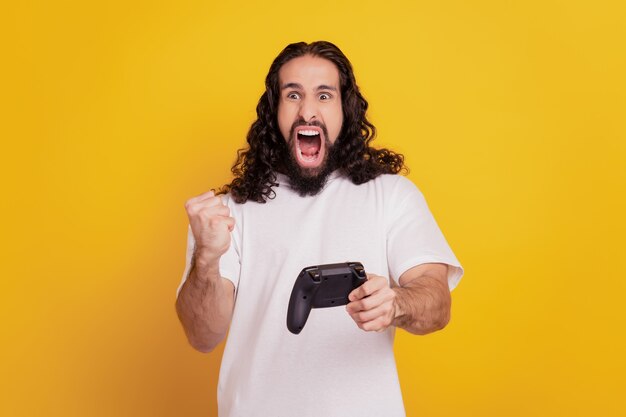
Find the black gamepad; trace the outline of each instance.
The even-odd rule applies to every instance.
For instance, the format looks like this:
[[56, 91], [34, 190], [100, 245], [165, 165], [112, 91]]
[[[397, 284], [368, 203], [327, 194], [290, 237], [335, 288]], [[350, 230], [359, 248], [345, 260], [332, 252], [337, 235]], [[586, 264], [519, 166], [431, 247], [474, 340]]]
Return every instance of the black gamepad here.
[[312, 308], [319, 308], [339, 306], [349, 304], [348, 296], [353, 289], [357, 288], [365, 282], [367, 278], [363, 265], [359, 262], [347, 262], [345, 263], [329, 264], [307, 267], [302, 270], [298, 276], [293, 287], [289, 303], [287, 317], [287, 327], [293, 334], [299, 334], [305, 325]]

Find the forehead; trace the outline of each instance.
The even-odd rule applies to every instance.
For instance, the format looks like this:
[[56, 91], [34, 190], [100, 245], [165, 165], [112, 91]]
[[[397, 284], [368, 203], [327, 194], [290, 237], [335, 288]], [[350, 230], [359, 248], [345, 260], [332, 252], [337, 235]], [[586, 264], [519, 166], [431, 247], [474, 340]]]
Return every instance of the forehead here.
[[291, 83], [296, 83], [306, 87], [314, 88], [320, 85], [327, 85], [339, 89], [339, 73], [337, 68], [334, 63], [326, 59], [309, 55], [306, 55], [292, 59], [286, 63], [280, 68], [278, 76], [280, 86]]

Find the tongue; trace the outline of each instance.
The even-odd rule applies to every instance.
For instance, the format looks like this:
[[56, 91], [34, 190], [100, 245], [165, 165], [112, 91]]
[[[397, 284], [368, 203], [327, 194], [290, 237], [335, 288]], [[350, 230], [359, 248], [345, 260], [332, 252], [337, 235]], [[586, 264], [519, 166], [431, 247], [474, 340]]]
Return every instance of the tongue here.
[[299, 143], [300, 149], [303, 155], [309, 156], [313, 156], [319, 152], [320, 148], [319, 137], [306, 137], [300, 136]]

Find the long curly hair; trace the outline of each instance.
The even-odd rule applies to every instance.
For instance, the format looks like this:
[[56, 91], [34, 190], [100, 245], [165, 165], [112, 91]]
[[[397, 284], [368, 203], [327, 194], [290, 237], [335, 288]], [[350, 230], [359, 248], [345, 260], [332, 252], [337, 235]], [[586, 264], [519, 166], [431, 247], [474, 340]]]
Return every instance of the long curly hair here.
[[402, 171], [408, 171], [402, 155], [387, 149], [375, 149], [369, 145], [376, 135], [376, 127], [367, 120], [366, 114], [368, 103], [359, 91], [351, 64], [338, 47], [328, 41], [319, 41], [308, 44], [303, 42], [290, 44], [277, 56], [271, 65], [265, 81], [266, 91], [262, 94], [256, 109], [258, 118], [252, 125], [247, 135], [248, 147], [238, 150], [237, 159], [231, 170], [234, 175], [232, 182], [222, 187], [218, 192], [220, 194], [229, 193], [237, 203], [244, 203], [249, 200], [262, 203], [275, 197], [273, 187], [278, 185], [276, 181], [276, 172], [282, 172], [289, 150], [278, 126], [277, 115], [280, 92], [278, 73], [281, 67], [292, 59], [306, 55], [323, 58], [333, 62], [339, 71], [343, 118], [343, 124], [339, 135], [334, 145], [337, 149], [336, 167], [355, 184], [362, 184], [384, 173], [396, 174]]

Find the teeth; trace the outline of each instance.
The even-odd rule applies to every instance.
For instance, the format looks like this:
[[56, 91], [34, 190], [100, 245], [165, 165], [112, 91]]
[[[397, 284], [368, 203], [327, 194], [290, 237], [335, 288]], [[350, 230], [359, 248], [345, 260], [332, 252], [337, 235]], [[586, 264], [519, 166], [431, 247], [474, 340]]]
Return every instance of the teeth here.
[[302, 130], [298, 131], [298, 134], [306, 136], [315, 136], [319, 135], [319, 132], [314, 130]]

